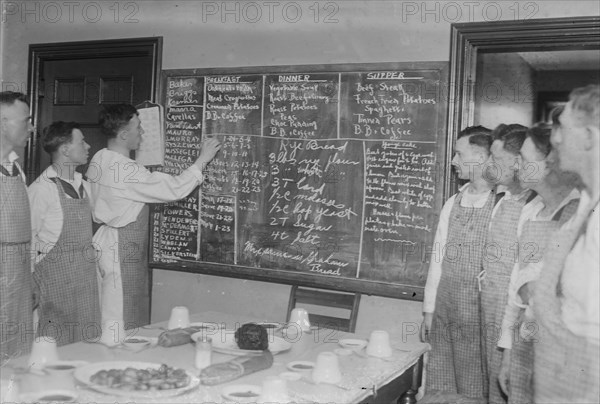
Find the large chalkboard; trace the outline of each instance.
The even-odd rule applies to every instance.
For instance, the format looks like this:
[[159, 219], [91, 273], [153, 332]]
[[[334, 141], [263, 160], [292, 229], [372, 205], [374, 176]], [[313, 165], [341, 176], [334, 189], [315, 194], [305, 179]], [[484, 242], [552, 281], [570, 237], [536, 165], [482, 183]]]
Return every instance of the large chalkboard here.
[[193, 163], [199, 154], [198, 146], [204, 137], [217, 136], [223, 148], [208, 167], [204, 184], [183, 201], [153, 207], [151, 233], [151, 265], [159, 268], [337, 289], [415, 300], [421, 300], [430, 259], [439, 259], [441, 253], [432, 246], [447, 173], [447, 63], [441, 62], [402, 63], [169, 70], [163, 72], [161, 98], [165, 112], [165, 164], [158, 169], [175, 175]]

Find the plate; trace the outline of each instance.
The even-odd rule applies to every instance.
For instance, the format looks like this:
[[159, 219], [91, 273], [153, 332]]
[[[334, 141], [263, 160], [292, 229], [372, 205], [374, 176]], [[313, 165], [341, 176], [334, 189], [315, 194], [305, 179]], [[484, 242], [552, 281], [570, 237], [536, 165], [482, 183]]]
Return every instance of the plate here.
[[315, 366], [315, 362], [305, 361], [295, 361], [288, 363], [286, 366], [289, 370], [297, 372], [309, 372], [313, 370]]
[[233, 402], [238, 403], [256, 403], [262, 391], [260, 387], [255, 385], [243, 384], [238, 385], [233, 385], [224, 387], [221, 392], [222, 396], [226, 399]]
[[213, 329], [217, 330], [222, 328], [222, 325], [216, 322], [192, 322], [189, 327], [204, 328], [209, 329]]
[[257, 324], [263, 326], [268, 332], [268, 330], [272, 330], [276, 331], [282, 328], [286, 325], [286, 323], [272, 322], [259, 322], [255, 324]]
[[42, 403], [73, 402], [78, 398], [77, 392], [72, 390], [56, 389], [48, 390], [42, 392], [28, 393], [21, 394], [19, 397], [19, 401], [26, 403]]
[[366, 347], [368, 343], [366, 340], [356, 339], [342, 339], [338, 341], [339, 345], [343, 347], [344, 348], [353, 350], [357, 351], [361, 350], [365, 347]]
[[133, 368], [136, 369], [158, 369], [163, 364], [155, 363], [128, 361], [117, 361], [113, 362], [102, 362], [90, 364], [76, 369], [74, 373], [74, 378], [79, 382], [96, 391], [106, 394], [118, 396], [124, 396], [132, 398], [136, 398], [157, 399], [176, 396], [189, 391], [197, 387], [200, 383], [199, 378], [186, 370], [186, 373], [190, 379], [189, 384], [184, 387], [166, 390], [150, 391], [129, 391], [120, 389], [97, 385], [90, 381], [91, 377], [96, 373], [102, 370], [119, 369]]
[[[246, 355], [260, 355], [264, 352], [260, 350], [250, 350], [240, 349], [237, 345], [233, 331], [222, 332], [219, 336], [212, 336], [212, 346], [214, 351], [226, 354], [239, 356]], [[274, 355], [291, 349], [291, 344], [282, 338], [276, 336], [270, 335], [268, 336], [269, 346], [269, 351]], [[195, 333], [191, 336], [194, 341], [204, 333], [200, 332], [199, 333]]]

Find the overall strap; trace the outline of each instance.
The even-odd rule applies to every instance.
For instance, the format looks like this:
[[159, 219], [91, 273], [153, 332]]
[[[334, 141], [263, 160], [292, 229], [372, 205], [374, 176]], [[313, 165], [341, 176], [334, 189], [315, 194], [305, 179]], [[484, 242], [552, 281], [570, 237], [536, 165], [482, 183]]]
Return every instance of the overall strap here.
[[12, 173], [9, 172], [4, 166], [0, 164], [0, 172], [4, 175], [9, 177], [18, 176], [20, 173], [20, 171], [16, 163], [13, 163]]
[[66, 181], [58, 177], [51, 178], [56, 184], [61, 186], [63, 191], [72, 198], [75, 199], [79, 199], [83, 198], [84, 194], [85, 191], [83, 185], [83, 181], [81, 184], [79, 188], [79, 195], [77, 192], [73, 186], [73, 185]]

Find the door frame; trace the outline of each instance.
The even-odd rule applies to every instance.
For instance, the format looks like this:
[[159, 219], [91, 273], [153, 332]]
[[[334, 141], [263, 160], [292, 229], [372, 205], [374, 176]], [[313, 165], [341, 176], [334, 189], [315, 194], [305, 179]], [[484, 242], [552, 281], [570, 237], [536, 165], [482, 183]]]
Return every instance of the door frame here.
[[[476, 76], [478, 53], [496, 53], [538, 51], [554, 51], [584, 49], [600, 49], [600, 17], [573, 17], [467, 23], [456, 23], [451, 25], [450, 64], [450, 81], [448, 107], [448, 141], [450, 146], [446, 157], [450, 162], [452, 149], [459, 131], [473, 124], [477, 87], [479, 82]], [[449, 196], [458, 191], [458, 180], [454, 174], [444, 187], [444, 195]]]
[[[45, 61], [88, 59], [93, 58], [113, 58], [139, 56], [152, 56], [151, 99], [149, 101], [154, 102], [158, 99], [160, 74], [162, 66], [162, 54], [163, 36], [151, 37], [131, 38], [111, 40], [100, 40], [69, 42], [34, 44], [29, 44], [28, 77], [28, 95], [30, 102], [30, 108], [33, 125], [37, 125], [39, 121], [39, 100], [42, 89], [41, 79], [43, 72], [43, 65]], [[39, 169], [40, 137], [39, 127], [32, 133], [25, 151], [25, 167], [27, 178], [35, 179]]]

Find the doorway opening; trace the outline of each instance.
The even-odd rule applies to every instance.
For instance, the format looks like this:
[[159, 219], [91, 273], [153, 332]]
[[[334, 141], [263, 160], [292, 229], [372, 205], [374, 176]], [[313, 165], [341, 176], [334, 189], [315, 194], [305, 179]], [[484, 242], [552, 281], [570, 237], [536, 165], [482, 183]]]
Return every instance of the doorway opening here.
[[55, 121], [73, 121], [79, 123], [86, 140], [91, 145], [90, 156], [106, 146], [106, 140], [100, 132], [98, 125], [98, 113], [104, 104], [127, 103], [134, 105], [147, 101], [155, 102], [157, 98], [162, 56], [162, 36], [149, 38], [138, 38], [41, 44], [31, 44], [29, 50], [28, 85], [32, 120], [36, 127], [25, 153], [25, 164], [28, 181], [34, 181], [50, 163], [50, 157], [42, 150], [41, 141], [44, 128]]

